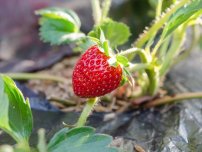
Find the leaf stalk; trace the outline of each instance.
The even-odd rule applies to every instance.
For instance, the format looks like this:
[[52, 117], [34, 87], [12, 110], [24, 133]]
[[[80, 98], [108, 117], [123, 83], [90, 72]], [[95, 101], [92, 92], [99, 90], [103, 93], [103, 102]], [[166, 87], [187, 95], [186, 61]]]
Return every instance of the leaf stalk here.
[[64, 78], [58, 76], [54, 76], [47, 74], [43, 74], [27, 73], [2, 73], [10, 77], [15, 80], [29, 80], [33, 79], [42, 80], [48, 80], [58, 82], [67, 83], [67, 80]]
[[84, 126], [87, 120], [87, 119], [91, 113], [94, 107], [97, 103], [98, 102], [98, 98], [92, 98], [88, 99], [88, 100], [85, 107], [84, 108], [80, 116], [76, 125], [76, 127], [80, 127]]

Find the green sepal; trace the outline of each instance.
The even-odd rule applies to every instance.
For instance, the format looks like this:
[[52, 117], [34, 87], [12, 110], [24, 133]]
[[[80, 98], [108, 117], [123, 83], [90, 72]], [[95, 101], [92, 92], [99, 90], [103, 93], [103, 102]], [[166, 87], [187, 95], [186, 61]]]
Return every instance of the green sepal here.
[[93, 38], [94, 40], [93, 40], [89, 37], [85, 37], [76, 42], [76, 47], [73, 48], [74, 52], [82, 52], [82, 53], [86, 51], [86, 50], [92, 46], [97, 44], [97, 41], [98, 40], [99, 42], [98, 38], [97, 40], [95, 40], [97, 38]]
[[123, 68], [123, 76], [124, 74], [132, 88], [134, 88], [135, 84], [135, 81], [131, 73], [125, 68]]
[[99, 38], [102, 45], [106, 40], [105, 36], [101, 28], [99, 28], [99, 32], [100, 38]]
[[100, 46], [101, 44], [100, 40], [97, 38], [89, 36], [86, 37], [88, 38], [92, 41]]
[[105, 37], [104, 33], [101, 28], [99, 28], [100, 38], [100, 44], [101, 42], [100, 46], [104, 49], [104, 53], [108, 56], [111, 54], [109, 53], [110, 49], [109, 44]]
[[126, 75], [124, 73], [122, 76], [122, 79], [120, 83], [120, 86], [123, 86], [127, 81], [128, 83], [128, 79]]
[[118, 63], [119, 63], [125, 67], [128, 67], [129, 65], [129, 60], [124, 56], [120, 55], [116, 55], [116, 59]]

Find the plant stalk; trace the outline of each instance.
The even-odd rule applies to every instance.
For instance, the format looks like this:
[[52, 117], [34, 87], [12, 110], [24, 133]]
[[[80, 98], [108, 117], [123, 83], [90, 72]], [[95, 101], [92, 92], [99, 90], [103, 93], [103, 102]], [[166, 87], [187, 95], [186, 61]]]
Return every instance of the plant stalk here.
[[148, 76], [149, 80], [149, 84], [148, 89], [147, 91], [148, 95], [153, 96], [157, 93], [159, 86], [160, 79], [159, 74], [159, 67], [158, 67], [154, 65], [151, 69], [147, 69], [146, 72]]
[[98, 98], [92, 98], [88, 99], [88, 100], [85, 107], [84, 108], [80, 116], [76, 125], [76, 127], [80, 127], [84, 126], [87, 120], [87, 119], [91, 113], [94, 107], [97, 103], [98, 102]]
[[12, 78], [12, 79], [19, 80], [27, 80], [34, 79], [43, 80], [47, 80], [59, 82], [67, 83], [67, 80], [64, 78], [56, 76], [54, 76], [46, 74], [42, 74], [28, 73], [2, 73], [4, 74]]
[[183, 43], [185, 39], [185, 27], [181, 27], [183, 28], [179, 28], [174, 32], [170, 49], [166, 52], [168, 52], [165, 56], [164, 60], [160, 69], [160, 77], [164, 76], [167, 72], [169, 68], [172, 64], [174, 57], [179, 53], [181, 46]]
[[141, 70], [150, 69], [151, 68], [150, 64], [146, 64], [142, 63], [144, 64], [138, 63], [140, 64], [130, 64], [130, 65], [127, 69], [131, 72], [140, 71]]
[[198, 26], [194, 25], [190, 28], [192, 29], [192, 34], [191, 43], [188, 49], [187, 49], [180, 55], [179, 56], [174, 62], [173, 64], [176, 64], [183, 60], [189, 56], [191, 52], [197, 44], [200, 38], [200, 33], [199, 31], [200, 29], [196, 27]]
[[146, 42], [157, 32], [155, 31], [158, 31], [170, 17], [175, 11], [184, 5], [188, 2], [190, 1], [188, 0], [182, 0], [178, 2], [177, 1], [174, 5], [170, 10], [165, 13], [165, 15], [164, 15], [153, 24], [147, 31], [147, 32], [142, 35], [134, 44], [134, 46], [138, 47], [139, 48], [143, 47]]
[[131, 48], [133, 49], [129, 49], [120, 53], [120, 55], [126, 56], [130, 61], [134, 58], [130, 58], [133, 57], [137, 54], [140, 56], [141, 60], [143, 63], [144, 64], [148, 64], [149, 68], [147, 69], [145, 69], [146, 74], [147, 73], [149, 81], [149, 83], [147, 91], [148, 95], [152, 95], [151, 96], [155, 95], [159, 86], [159, 67], [158, 67], [152, 63], [151, 64], [152, 60], [151, 55], [146, 52], [145, 50], [137, 48]]
[[39, 139], [37, 147], [39, 152], [47, 152], [47, 146], [45, 136], [45, 130], [43, 129], [39, 129], [38, 132], [38, 141]]
[[171, 103], [176, 101], [180, 101], [189, 99], [193, 99], [202, 98], [202, 92], [196, 92], [194, 93], [184, 93], [173, 96], [166, 96], [162, 98], [149, 102], [143, 106], [147, 108], [158, 106], [165, 104]]
[[93, 18], [96, 26], [97, 25], [100, 24], [102, 17], [102, 12], [100, 6], [100, 1], [98, 0], [91, 0], [92, 10], [93, 14]]
[[168, 49], [169, 48], [169, 44], [171, 40], [171, 36], [168, 36], [165, 40], [164, 42], [159, 49], [158, 56], [160, 59], [160, 60], [164, 60], [165, 57]]
[[111, 4], [111, 0], [104, 0], [102, 4], [102, 16], [101, 21], [103, 21], [107, 18], [108, 14]]
[[26, 152], [31, 152], [31, 148], [28, 141], [27, 140], [24, 140], [17, 142], [17, 146], [16, 146], [19, 151]]
[[150, 62], [151, 61], [151, 57], [149, 55], [144, 49], [136, 48], [132, 48], [127, 50], [126, 50], [119, 53], [119, 54], [127, 57], [129, 61], [132, 61], [134, 59], [135, 55], [139, 55], [142, 60], [146, 61], [146, 63]]
[[158, 4], [156, 10], [156, 18], [160, 16], [161, 15], [162, 9], [163, 0], [158, 0]]

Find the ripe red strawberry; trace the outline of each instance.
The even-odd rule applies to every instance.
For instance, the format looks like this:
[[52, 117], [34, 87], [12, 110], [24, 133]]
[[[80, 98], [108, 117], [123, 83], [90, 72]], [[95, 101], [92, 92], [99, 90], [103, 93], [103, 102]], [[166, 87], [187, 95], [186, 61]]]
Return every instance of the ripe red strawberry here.
[[85, 52], [77, 63], [75, 67], [73, 72], [73, 76], [72, 80], [74, 93], [78, 96], [84, 98], [89, 98], [98, 97], [106, 94], [109, 93], [118, 87], [122, 79], [122, 69], [120, 65], [116, 67], [110, 66], [108, 62], [109, 57], [99, 50], [99, 49], [96, 45], [91, 47]]

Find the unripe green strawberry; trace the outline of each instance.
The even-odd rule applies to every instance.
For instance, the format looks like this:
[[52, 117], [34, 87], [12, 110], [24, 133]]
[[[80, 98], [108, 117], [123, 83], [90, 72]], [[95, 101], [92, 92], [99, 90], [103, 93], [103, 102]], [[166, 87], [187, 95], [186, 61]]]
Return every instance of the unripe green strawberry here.
[[108, 93], [109, 93], [115, 89], [119, 86], [122, 79], [122, 69], [120, 65], [119, 65], [115, 67], [109, 65], [108, 60], [111, 58], [103, 53], [99, 49], [97, 45], [91, 47], [85, 52], [77, 63], [75, 67], [73, 72], [73, 76], [72, 80], [74, 93], [78, 96], [84, 98], [90, 98], [102, 96]]

